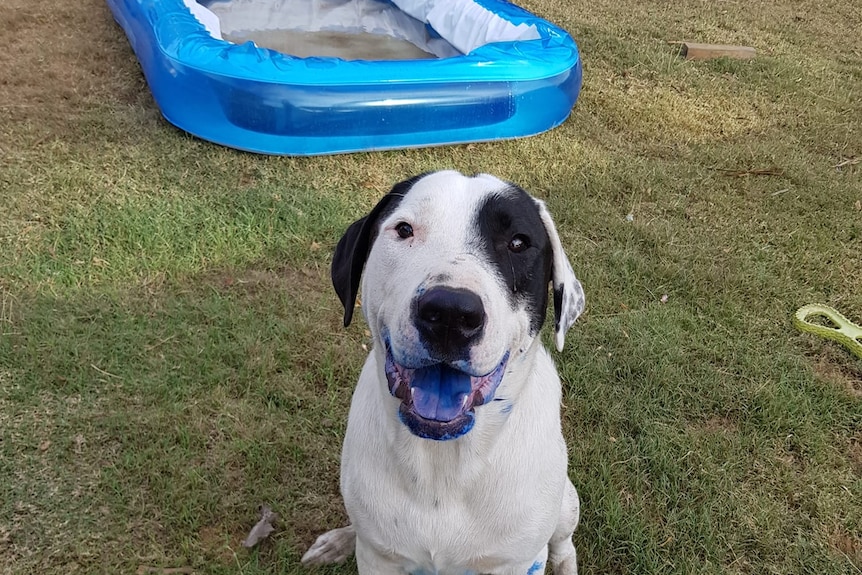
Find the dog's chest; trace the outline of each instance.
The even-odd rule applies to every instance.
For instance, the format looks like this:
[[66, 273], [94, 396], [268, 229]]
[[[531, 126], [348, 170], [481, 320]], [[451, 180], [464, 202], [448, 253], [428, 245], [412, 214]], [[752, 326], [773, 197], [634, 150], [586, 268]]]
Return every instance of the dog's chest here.
[[[559, 507], [557, 477], [561, 477], [555, 457], [521, 459], [513, 454], [526, 452], [510, 442], [508, 449], [492, 453], [473, 453], [464, 458], [440, 454], [453, 446], [431, 445], [442, 449], [404, 451], [396, 459], [398, 466], [365, 466], [362, 480], [355, 478], [346, 488], [345, 498], [351, 517], [359, 532], [373, 541], [375, 547], [394, 551], [407, 572], [417, 575], [460, 575], [492, 573], [518, 559], [533, 557], [548, 541]], [[361, 504], [356, 507], [352, 487], [364, 493]], [[555, 479], [551, 481], [536, 481], [537, 477]]]
[[484, 405], [473, 431], [458, 440], [437, 442], [416, 437], [397, 419], [397, 400], [391, 397], [380, 377], [374, 353], [370, 355], [354, 395], [342, 459], [342, 490], [347, 510], [359, 536], [369, 546], [398, 564], [403, 573], [457, 575], [517, 572], [527, 573], [550, 539], [558, 519], [566, 478], [566, 451], [559, 429], [559, 381], [547, 356], [542, 351], [535, 362], [526, 364], [528, 375], [510, 374], [527, 378], [522, 385], [501, 388], [501, 396], [515, 403], [511, 410]]

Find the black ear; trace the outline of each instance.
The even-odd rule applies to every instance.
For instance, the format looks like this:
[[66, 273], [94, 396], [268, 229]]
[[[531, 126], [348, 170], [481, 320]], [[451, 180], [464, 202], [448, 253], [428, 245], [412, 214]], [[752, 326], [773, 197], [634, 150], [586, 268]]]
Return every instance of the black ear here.
[[344, 308], [344, 327], [348, 326], [352, 319], [356, 298], [359, 290], [362, 271], [368, 256], [371, 246], [377, 235], [379, 224], [400, 202], [403, 197], [424, 174], [396, 184], [388, 194], [382, 198], [369, 214], [350, 225], [338, 243], [334, 253], [331, 268], [331, 277], [334, 288]]

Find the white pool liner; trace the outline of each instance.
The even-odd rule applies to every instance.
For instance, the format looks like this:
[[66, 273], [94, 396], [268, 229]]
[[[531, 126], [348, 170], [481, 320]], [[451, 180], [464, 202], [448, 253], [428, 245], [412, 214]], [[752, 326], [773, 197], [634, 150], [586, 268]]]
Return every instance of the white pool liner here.
[[[334, 0], [223, 0], [207, 3], [206, 7], [193, 0], [184, 0], [185, 5], [214, 38], [222, 39], [223, 35], [258, 30], [291, 30], [307, 32], [328, 31], [362, 32], [385, 35], [408, 41], [441, 59], [468, 53], [479, 47], [493, 42], [516, 41], [537, 39], [541, 37], [535, 26], [523, 24], [515, 25], [470, 0]], [[426, 24], [430, 26], [439, 38], [430, 33]]]
[[418, 20], [428, 23], [441, 36], [463, 53], [468, 53], [477, 48], [493, 42], [520, 41], [539, 39], [540, 35], [535, 26], [523, 24], [515, 25], [474, 2], [470, 0], [392, 0], [398, 7]]

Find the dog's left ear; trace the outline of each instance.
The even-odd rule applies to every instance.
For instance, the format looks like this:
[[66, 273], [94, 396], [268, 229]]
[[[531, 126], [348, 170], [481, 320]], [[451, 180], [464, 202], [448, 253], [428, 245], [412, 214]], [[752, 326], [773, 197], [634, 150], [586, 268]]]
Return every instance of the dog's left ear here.
[[566, 333], [583, 311], [585, 306], [585, 297], [581, 284], [575, 275], [563, 248], [553, 220], [545, 204], [540, 200], [536, 200], [541, 218], [551, 243], [552, 251], [552, 277], [554, 306], [555, 344], [558, 351], [563, 351]]
[[347, 327], [351, 322], [355, 304], [361, 281], [361, 275], [372, 244], [376, 236], [380, 220], [399, 204], [402, 198], [417, 180], [426, 174], [423, 174], [396, 184], [375, 206], [369, 214], [350, 225], [338, 243], [334, 253], [331, 268], [331, 279], [336, 292], [344, 308], [344, 326]]

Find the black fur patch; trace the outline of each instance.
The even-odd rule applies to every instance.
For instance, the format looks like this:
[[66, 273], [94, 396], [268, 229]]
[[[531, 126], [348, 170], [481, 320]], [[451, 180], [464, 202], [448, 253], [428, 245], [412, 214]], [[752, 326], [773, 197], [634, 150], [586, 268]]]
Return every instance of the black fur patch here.
[[396, 184], [378, 203], [369, 214], [350, 225], [336, 246], [331, 267], [331, 279], [336, 292], [345, 309], [344, 320], [345, 327], [350, 324], [357, 295], [360, 287], [362, 271], [373, 243], [379, 233], [380, 222], [393, 212], [416, 182], [428, 173], [414, 177]]
[[[477, 240], [487, 259], [496, 269], [510, 296], [510, 303], [513, 309], [525, 308], [530, 316], [530, 324], [533, 334], [538, 333], [544, 322], [552, 270], [552, 248], [535, 201], [522, 189], [514, 185], [486, 197], [476, 214], [475, 227], [478, 232]], [[510, 244], [515, 236], [521, 236], [527, 240], [528, 247], [519, 252], [511, 251]]]

